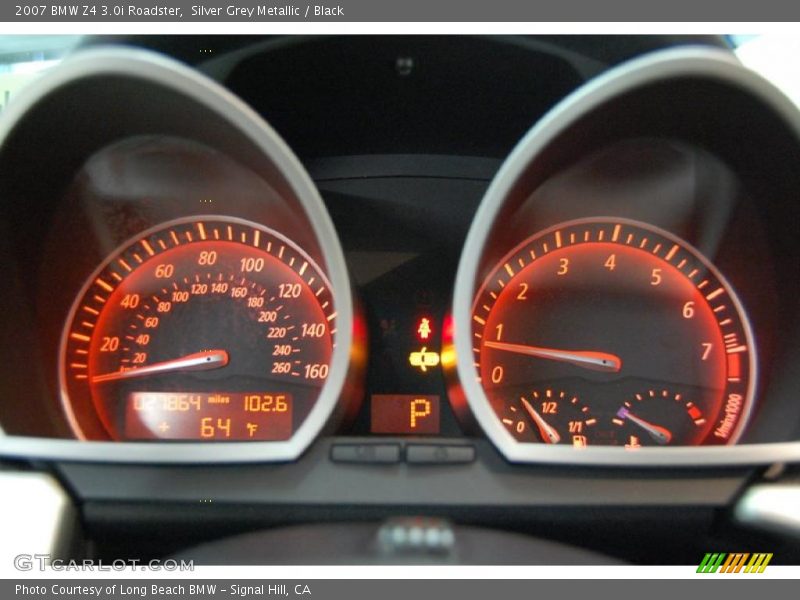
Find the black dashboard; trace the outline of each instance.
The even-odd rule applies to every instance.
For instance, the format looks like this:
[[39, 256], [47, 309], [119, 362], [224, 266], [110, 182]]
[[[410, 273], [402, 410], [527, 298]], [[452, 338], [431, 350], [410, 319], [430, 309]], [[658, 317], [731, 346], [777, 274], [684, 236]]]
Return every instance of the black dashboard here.
[[[777, 563], [797, 564], [800, 551], [784, 520], [765, 520], [747, 500], [748, 490], [794, 480], [800, 455], [800, 373], [793, 357], [800, 342], [800, 207], [800, 114], [779, 92], [735, 61], [722, 38], [654, 36], [407, 36], [143, 37], [93, 39], [10, 105], [0, 130], [0, 254], [7, 283], [1, 299], [0, 454], [6, 471], [43, 471], [56, 479], [77, 508], [78, 535], [70, 553], [104, 557], [190, 556], [208, 563], [428, 562], [541, 563], [564, 561], [690, 564], [708, 550], [769, 545]], [[387, 528], [433, 531], [453, 526], [456, 551], [404, 540], [381, 544]], [[515, 547], [502, 534], [575, 546]]]

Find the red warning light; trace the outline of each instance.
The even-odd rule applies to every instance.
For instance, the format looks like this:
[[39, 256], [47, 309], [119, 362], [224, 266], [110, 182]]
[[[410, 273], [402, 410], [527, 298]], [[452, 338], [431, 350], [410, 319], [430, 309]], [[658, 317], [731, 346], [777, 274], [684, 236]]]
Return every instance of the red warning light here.
[[420, 341], [425, 341], [430, 339], [432, 331], [431, 319], [424, 317], [420, 319], [417, 331], [418, 337]]

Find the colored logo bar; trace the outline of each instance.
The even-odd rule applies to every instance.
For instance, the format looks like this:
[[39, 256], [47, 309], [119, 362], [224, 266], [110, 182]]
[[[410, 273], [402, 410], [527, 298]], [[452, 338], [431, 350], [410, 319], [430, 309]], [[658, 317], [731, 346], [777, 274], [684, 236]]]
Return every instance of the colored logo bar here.
[[741, 572], [746, 573], [763, 573], [773, 556], [773, 553], [706, 553], [703, 559], [697, 569], [696, 573], [737, 573]]

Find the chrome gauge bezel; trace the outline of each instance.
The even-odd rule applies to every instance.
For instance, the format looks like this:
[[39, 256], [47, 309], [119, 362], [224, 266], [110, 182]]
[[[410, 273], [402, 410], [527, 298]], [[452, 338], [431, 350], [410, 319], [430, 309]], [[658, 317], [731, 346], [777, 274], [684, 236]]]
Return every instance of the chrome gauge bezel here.
[[298, 458], [321, 432], [335, 410], [346, 387], [354, 341], [353, 332], [354, 312], [352, 295], [343, 253], [334, 227], [317, 189], [299, 161], [278, 134], [241, 100], [216, 83], [186, 66], [149, 51], [120, 48], [98, 48], [77, 53], [25, 89], [8, 108], [0, 124], [0, 146], [33, 107], [61, 88], [89, 78], [104, 76], [116, 76], [145, 81], [189, 98], [218, 116], [262, 152], [286, 181], [301, 207], [317, 241], [322, 257], [322, 269], [330, 282], [338, 321], [329, 375], [317, 401], [306, 419], [290, 439], [285, 441], [203, 443], [199, 442], [117, 442], [62, 440], [4, 435], [0, 431], [0, 456], [107, 462], [148, 463], [217, 463], [289, 461]]
[[682, 77], [698, 77], [725, 83], [757, 98], [781, 117], [800, 140], [800, 114], [791, 102], [763, 78], [748, 70], [726, 52], [706, 48], [682, 48], [656, 52], [621, 65], [591, 81], [562, 101], [531, 129], [505, 161], [490, 185], [469, 231], [458, 268], [452, 306], [454, 332], [453, 337], [457, 377], [469, 410], [483, 431], [505, 458], [511, 462], [622, 466], [680, 466], [757, 464], [800, 459], [800, 442], [709, 447], [643, 448], [630, 452], [620, 447], [589, 447], [577, 449], [567, 446], [519, 443], [502, 425], [492, 409], [474, 370], [471, 318], [473, 301], [482, 283], [479, 271], [485, 246], [508, 197], [547, 146], [576, 122], [604, 104], [624, 94], [654, 83]]

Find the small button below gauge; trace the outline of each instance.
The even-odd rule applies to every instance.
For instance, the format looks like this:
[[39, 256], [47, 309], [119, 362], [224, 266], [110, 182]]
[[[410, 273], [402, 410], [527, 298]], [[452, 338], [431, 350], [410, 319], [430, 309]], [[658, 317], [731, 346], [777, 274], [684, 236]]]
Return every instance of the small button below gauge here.
[[474, 461], [476, 454], [474, 446], [464, 445], [420, 444], [411, 444], [406, 447], [406, 462], [413, 464], [446, 464], [469, 463]]
[[400, 462], [401, 453], [399, 444], [336, 444], [331, 447], [331, 460], [335, 462], [350, 463], [379, 464], [392, 464]]

